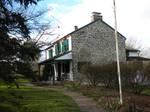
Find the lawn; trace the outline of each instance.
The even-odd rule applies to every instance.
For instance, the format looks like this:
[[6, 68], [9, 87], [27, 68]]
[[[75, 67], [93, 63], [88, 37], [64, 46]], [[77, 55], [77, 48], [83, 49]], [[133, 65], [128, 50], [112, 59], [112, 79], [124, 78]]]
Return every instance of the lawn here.
[[4, 87], [1, 87], [0, 90], [0, 112], [80, 112], [79, 108], [75, 102], [69, 97], [64, 95], [60, 92], [55, 91], [51, 90], [35, 89], [27, 87], [22, 87], [19, 89], [8, 89]]

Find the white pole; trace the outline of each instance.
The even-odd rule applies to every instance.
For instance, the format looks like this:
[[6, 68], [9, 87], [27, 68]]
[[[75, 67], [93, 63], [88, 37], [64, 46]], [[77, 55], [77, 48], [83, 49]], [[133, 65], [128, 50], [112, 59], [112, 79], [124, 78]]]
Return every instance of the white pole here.
[[115, 29], [115, 36], [116, 46], [116, 50], [117, 64], [117, 71], [118, 75], [119, 87], [120, 101], [121, 106], [123, 103], [122, 96], [122, 92], [121, 79], [120, 67], [119, 56], [118, 42], [118, 38], [117, 27], [117, 23], [116, 10], [116, 5], [115, 0], [113, 0], [114, 10], [114, 15]]

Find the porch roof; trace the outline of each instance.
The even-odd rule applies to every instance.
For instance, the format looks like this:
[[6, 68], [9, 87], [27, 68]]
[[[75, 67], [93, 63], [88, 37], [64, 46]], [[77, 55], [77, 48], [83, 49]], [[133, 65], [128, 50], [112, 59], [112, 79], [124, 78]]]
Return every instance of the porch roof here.
[[72, 52], [70, 52], [66, 54], [59, 57], [55, 58], [55, 60], [72, 60]]
[[67, 60], [72, 60], [72, 51], [68, 51], [68, 52], [63, 53], [48, 59], [40, 62], [37, 64], [41, 65], [45, 64], [45, 63], [58, 61]]

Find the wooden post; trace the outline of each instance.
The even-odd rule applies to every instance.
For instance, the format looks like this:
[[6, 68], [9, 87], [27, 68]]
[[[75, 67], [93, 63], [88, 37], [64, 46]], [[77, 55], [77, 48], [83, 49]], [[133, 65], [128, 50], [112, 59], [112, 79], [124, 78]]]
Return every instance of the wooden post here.
[[115, 35], [116, 47], [116, 51], [117, 65], [117, 69], [118, 77], [119, 87], [120, 101], [121, 106], [123, 104], [122, 95], [122, 91], [121, 78], [120, 68], [119, 55], [119, 51], [118, 38], [117, 26], [117, 22], [116, 11], [116, 5], [115, 0], [113, 0], [114, 10], [114, 15], [115, 29]]

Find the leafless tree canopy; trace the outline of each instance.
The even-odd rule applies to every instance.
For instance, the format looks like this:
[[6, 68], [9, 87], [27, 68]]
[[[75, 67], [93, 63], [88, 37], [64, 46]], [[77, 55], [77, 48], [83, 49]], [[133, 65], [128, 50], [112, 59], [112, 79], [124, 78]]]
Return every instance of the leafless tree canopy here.
[[126, 42], [126, 48], [129, 49], [135, 49], [140, 50], [140, 56], [148, 58], [150, 58], [150, 48], [147, 48], [143, 47], [143, 46], [139, 40], [132, 39], [128, 39]]
[[141, 50], [143, 49], [142, 45], [139, 40], [131, 39], [127, 39], [126, 44], [126, 48], [132, 49], [136, 49]]

